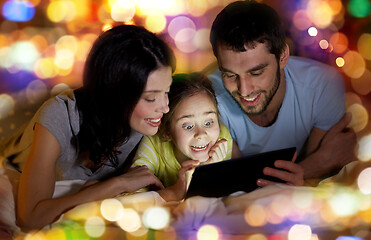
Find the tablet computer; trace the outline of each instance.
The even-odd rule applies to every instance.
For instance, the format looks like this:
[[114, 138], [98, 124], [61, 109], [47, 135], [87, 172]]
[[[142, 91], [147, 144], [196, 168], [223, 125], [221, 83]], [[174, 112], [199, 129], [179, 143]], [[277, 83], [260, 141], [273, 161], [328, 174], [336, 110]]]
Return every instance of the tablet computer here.
[[196, 167], [186, 194], [186, 198], [193, 196], [216, 197], [222, 197], [238, 191], [250, 192], [258, 187], [256, 183], [259, 178], [265, 179], [276, 182], [283, 182], [282, 180], [269, 176], [263, 174], [263, 167], [274, 167], [274, 162], [277, 160], [286, 160], [291, 161], [296, 149], [294, 146], [293, 148], [289, 148], [272, 151], [249, 156], [242, 157], [209, 164]]

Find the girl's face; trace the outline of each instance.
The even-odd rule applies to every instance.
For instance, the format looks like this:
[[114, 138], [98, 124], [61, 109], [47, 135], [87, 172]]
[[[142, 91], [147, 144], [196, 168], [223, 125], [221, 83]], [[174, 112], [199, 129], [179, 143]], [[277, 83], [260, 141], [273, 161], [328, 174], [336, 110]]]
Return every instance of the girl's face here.
[[177, 159], [180, 162], [191, 159], [203, 162], [209, 159], [208, 153], [210, 149], [216, 142], [219, 136], [219, 125], [216, 106], [206, 93], [199, 93], [187, 98], [180, 102], [174, 114], [170, 124], [171, 128], [171, 140], [174, 142], [175, 146], [174, 152]]
[[144, 135], [150, 136], [156, 134], [161, 121], [162, 116], [169, 111], [168, 102], [168, 94], [172, 80], [172, 72], [170, 66], [162, 66], [149, 74], [145, 88], [137, 104], [134, 109], [130, 119], [130, 125], [132, 129]]

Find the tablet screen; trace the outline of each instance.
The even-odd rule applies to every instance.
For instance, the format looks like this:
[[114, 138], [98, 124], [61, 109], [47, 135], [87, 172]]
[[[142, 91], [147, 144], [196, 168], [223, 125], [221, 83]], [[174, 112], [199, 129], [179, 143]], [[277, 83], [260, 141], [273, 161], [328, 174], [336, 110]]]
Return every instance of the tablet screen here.
[[194, 172], [186, 196], [186, 198], [193, 196], [216, 197], [226, 196], [237, 191], [242, 191], [249, 192], [259, 187], [256, 184], [257, 179], [261, 178], [276, 182], [282, 182], [282, 180], [273, 177], [267, 176], [262, 173], [264, 167], [274, 167], [274, 162], [277, 160], [286, 160], [291, 161], [296, 149], [295, 147], [291, 148], [282, 149], [234, 159], [219, 162], [200, 166], [197, 167]]

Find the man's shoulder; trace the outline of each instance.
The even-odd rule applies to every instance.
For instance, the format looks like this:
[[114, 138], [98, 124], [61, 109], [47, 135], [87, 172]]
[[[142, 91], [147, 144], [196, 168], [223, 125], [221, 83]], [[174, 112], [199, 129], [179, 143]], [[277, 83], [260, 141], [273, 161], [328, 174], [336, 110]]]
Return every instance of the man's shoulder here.
[[334, 67], [329, 65], [312, 59], [294, 56], [290, 56], [287, 66], [285, 68], [286, 78], [291, 79], [294, 84], [300, 84], [306, 87], [311, 87], [315, 88], [319, 85], [326, 84], [329, 82], [342, 80], [342, 76]]

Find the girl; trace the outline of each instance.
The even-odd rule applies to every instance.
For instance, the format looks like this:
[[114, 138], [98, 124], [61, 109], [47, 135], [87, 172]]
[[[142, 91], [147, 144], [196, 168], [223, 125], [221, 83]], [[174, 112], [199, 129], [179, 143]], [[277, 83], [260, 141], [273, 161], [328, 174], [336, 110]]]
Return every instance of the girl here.
[[[121, 193], [132, 192], [152, 184], [162, 189], [162, 183], [145, 167], [137, 168], [122, 174], [125, 163], [131, 163], [129, 158], [143, 135], [154, 135], [157, 131], [163, 115], [168, 112], [168, 92], [172, 81], [171, 77], [175, 67], [174, 55], [168, 46], [152, 33], [141, 27], [126, 25], [120, 25], [102, 34], [95, 42], [89, 54], [85, 65], [82, 88], [64, 93], [48, 101], [42, 106], [28, 125], [15, 136], [3, 144], [2, 152], [21, 173], [16, 211], [18, 224], [23, 230], [40, 228], [55, 221], [61, 214], [79, 204], [116, 196]], [[56, 180], [76, 180], [88, 180], [82, 189], [76, 193], [58, 198], [52, 198]]]
[[146, 165], [162, 182], [166, 188], [158, 191], [162, 198], [168, 201], [179, 201], [183, 199], [186, 191], [190, 170], [200, 164], [220, 161], [239, 156], [238, 147], [233, 147], [237, 151], [232, 154], [232, 150], [233, 142], [230, 134], [227, 128], [219, 122], [218, 116], [219, 116], [216, 99], [210, 81], [200, 74], [194, 73], [189, 75], [183, 74], [178, 74], [173, 77], [173, 83], [169, 94], [170, 110], [163, 118], [158, 135], [143, 138], [134, 159], [133, 167], [137, 166]]

